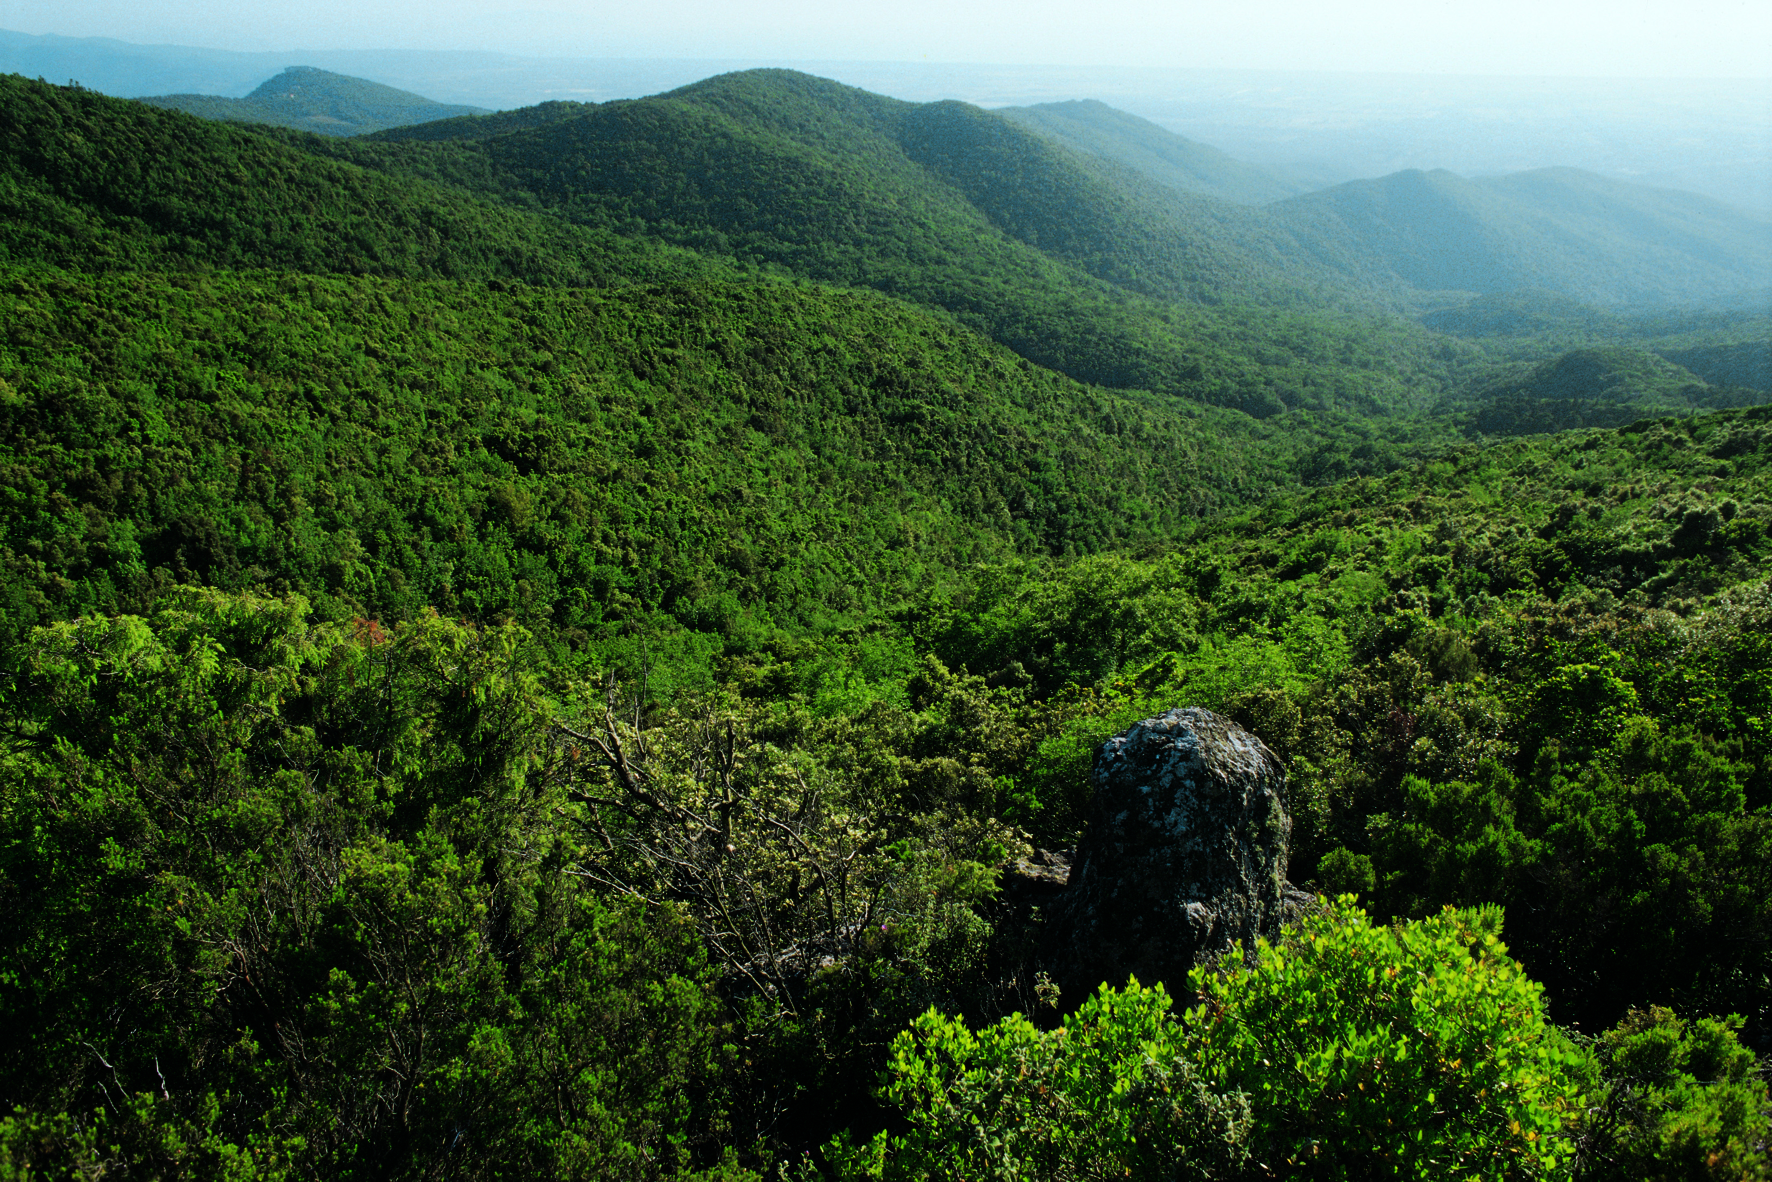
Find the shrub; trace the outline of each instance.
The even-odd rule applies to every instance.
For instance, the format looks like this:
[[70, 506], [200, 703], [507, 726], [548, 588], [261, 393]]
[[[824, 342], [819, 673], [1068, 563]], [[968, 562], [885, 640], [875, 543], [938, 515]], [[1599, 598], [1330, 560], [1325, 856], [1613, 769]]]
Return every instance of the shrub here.
[[1499, 941], [1500, 909], [1445, 910], [1438, 916], [1393, 927], [1378, 926], [1345, 895], [1322, 913], [1307, 917], [1278, 945], [1260, 944], [1255, 965], [1218, 974], [1199, 968], [1190, 979], [1202, 1002], [1187, 1016], [1194, 1052], [1209, 1087], [1249, 1095], [1255, 1116], [1254, 1148], [1277, 1175], [1320, 1178], [1513, 1179], [1555, 1173], [1572, 1157], [1571, 1123], [1578, 1117], [1584, 1054], [1542, 1016], [1541, 987], [1529, 980]]
[[1635, 1009], [1596, 1042], [1597, 1059], [1608, 1086], [1593, 1112], [1584, 1138], [1582, 1178], [1612, 1182], [1672, 1182], [1676, 1180], [1756, 1180], [1772, 1178], [1772, 1110], [1765, 1081], [1758, 1077], [1753, 1053], [1739, 1043], [1735, 1033], [1743, 1023], [1739, 1016], [1682, 1021], [1668, 1008]]
[[1251, 1114], [1246, 1096], [1213, 1090], [1185, 1055], [1186, 1029], [1171, 1018], [1171, 1000], [1161, 985], [1148, 989], [1134, 981], [1123, 991], [1104, 986], [1056, 1030], [1042, 1031], [1019, 1013], [977, 1033], [931, 1009], [898, 1037], [894, 1045], [883, 1096], [902, 1107], [912, 1126], [905, 1136], [878, 1135], [864, 1148], [837, 1142], [827, 1149], [840, 1177], [902, 1179], [1033, 1179], [1050, 1180], [1212, 1178], [1236, 1177], [1247, 1159]]

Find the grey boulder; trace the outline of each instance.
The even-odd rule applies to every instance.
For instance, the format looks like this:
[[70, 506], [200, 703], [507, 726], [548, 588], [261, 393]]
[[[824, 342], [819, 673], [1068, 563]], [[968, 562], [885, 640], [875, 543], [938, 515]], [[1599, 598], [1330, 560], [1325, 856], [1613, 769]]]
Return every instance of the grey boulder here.
[[1227, 718], [1202, 708], [1178, 708], [1138, 723], [1098, 748], [1092, 771], [1094, 796], [1065, 890], [1049, 904], [1051, 940], [1047, 961], [1064, 991], [1066, 1008], [1077, 1005], [1103, 981], [1120, 987], [1132, 975], [1146, 985], [1164, 981], [1172, 995], [1186, 995], [1186, 973], [1201, 960], [1242, 945], [1244, 956], [1252, 956], [1256, 937], [1275, 937], [1291, 901], [1286, 880], [1291, 821], [1283, 800], [1284, 776], [1276, 756], [1255, 736]]

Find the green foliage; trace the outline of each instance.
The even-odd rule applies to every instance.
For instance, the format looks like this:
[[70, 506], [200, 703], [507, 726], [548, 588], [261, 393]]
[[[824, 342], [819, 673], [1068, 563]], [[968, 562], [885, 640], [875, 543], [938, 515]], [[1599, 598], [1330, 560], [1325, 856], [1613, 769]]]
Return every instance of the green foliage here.
[[1597, 1179], [1640, 1179], [1650, 1182], [1678, 1179], [1764, 1179], [1772, 1176], [1772, 1103], [1753, 1056], [1735, 1037], [1743, 1021], [1737, 1016], [1684, 1021], [1664, 1007], [1632, 1011], [1596, 1042], [1599, 1065], [1609, 1087], [1590, 1120], [1581, 1177]]
[[1254, 965], [1219, 974], [1200, 968], [1189, 978], [1202, 1003], [1188, 1014], [1202, 1074], [1211, 1087], [1247, 1093], [1255, 1115], [1255, 1150], [1279, 1176], [1322, 1178], [1515, 1178], [1558, 1175], [1574, 1151], [1569, 1132], [1580, 1111], [1583, 1055], [1543, 1017], [1539, 991], [1499, 943], [1500, 910], [1453, 911], [1393, 928], [1377, 926], [1345, 896], [1324, 913], [1306, 918], [1276, 946], [1260, 945]]
[[837, 1141], [825, 1148], [837, 1177], [901, 1179], [1107, 1179], [1236, 1178], [1249, 1162], [1250, 1098], [1213, 1089], [1190, 1060], [1188, 1030], [1171, 1018], [1171, 1001], [1160, 985], [1149, 990], [1133, 981], [1122, 991], [1103, 986], [1055, 1030], [1040, 1030], [1019, 1013], [977, 1032], [931, 1009], [895, 1040], [882, 1095], [903, 1110], [911, 1127], [905, 1136], [879, 1135], [864, 1148]]
[[[1692, 313], [1626, 320], [1540, 299], [1490, 298], [1434, 322], [1484, 338], [1484, 352], [1393, 321], [1311, 310], [1313, 297], [1256, 264], [1267, 222], [1173, 193], [963, 104], [907, 105], [783, 72], [760, 72], [630, 104], [560, 104], [359, 143], [231, 128], [12, 78], [0, 88], [0, 718], [0, 1173], [155, 1176], [742, 1176], [827, 1142], [852, 1171], [1055, 1177], [1252, 1170], [1334, 1177], [1455, 1174], [1752, 1177], [1764, 1173], [1764, 1096], [1740, 1047], [1772, 1032], [1772, 414], [1760, 407], [1477, 446], [1414, 410], [1497, 411], [1473, 376], [1508, 357], [1522, 426], [1556, 425], [1568, 407], [1722, 406], [1756, 397], [1691, 382], [1658, 356], [1748, 372], [1764, 320]], [[1203, 1002], [1183, 1024], [1155, 991], [1100, 994], [1058, 1032], [1005, 1014], [1041, 1004], [1031, 903], [996, 886], [1006, 860], [1075, 838], [1093, 746], [1130, 722], [1180, 703], [1213, 706], [1255, 730], [1287, 768], [1295, 881], [1362, 894], [1384, 929], [1345, 903], [1242, 968], [1195, 979]], [[1607, 1034], [1585, 1064], [1543, 1022], [1547, 1011]], [[887, 1066], [910, 1122], [891, 1125], [864, 1092]], [[1027, 358], [1123, 388], [1112, 394], [1036, 368]], [[1500, 905], [1521, 970], [1495, 940]]]
[[1236, 456], [1234, 421], [1177, 418], [1043, 374], [952, 324], [872, 296], [770, 285], [690, 284], [590, 293], [268, 276], [78, 278], [30, 273], [0, 280], [0, 312], [9, 327], [0, 351], [0, 444], [8, 470], [0, 611], [12, 630], [80, 611], [138, 610], [169, 582], [304, 590], [330, 614], [407, 619], [429, 608], [480, 619], [515, 617], [601, 649], [633, 670], [652, 663], [661, 686], [708, 684], [710, 653], [754, 646], [778, 625], [821, 628], [844, 624], [948, 581], [964, 564], [1018, 552], [1081, 553], [1164, 535], [1217, 501], [1255, 494], [1274, 478], [1260, 448]]
[[550, 707], [528, 667], [532, 650], [517, 628], [481, 632], [432, 617], [403, 628], [312, 626], [303, 603], [189, 591], [150, 618], [85, 619], [38, 631], [4, 695], [8, 739], [0, 785], [0, 837], [5, 883], [4, 1104], [23, 1108], [3, 1134], [15, 1167], [90, 1164], [113, 1153], [229, 1176], [296, 1174], [362, 1177], [449, 1170], [469, 1177], [666, 1176], [688, 1166], [719, 1127], [714, 1074], [723, 1056], [713, 979], [689, 928], [672, 909], [604, 898], [559, 871], [559, 838], [550, 820], [564, 802], [544, 763]]
[[1370, 894], [1376, 885], [1377, 881], [1372, 859], [1366, 855], [1354, 853], [1344, 847], [1338, 847], [1319, 859], [1316, 870], [1316, 881], [1325, 890], [1349, 895]]

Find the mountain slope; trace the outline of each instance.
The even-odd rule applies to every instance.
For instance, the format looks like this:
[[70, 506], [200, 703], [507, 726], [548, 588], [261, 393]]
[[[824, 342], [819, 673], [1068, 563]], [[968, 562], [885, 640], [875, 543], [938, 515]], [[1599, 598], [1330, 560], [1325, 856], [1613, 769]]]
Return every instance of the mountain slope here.
[[270, 124], [328, 135], [349, 136], [393, 127], [484, 113], [480, 108], [438, 103], [422, 96], [373, 82], [306, 66], [291, 66], [241, 99], [191, 93], [145, 97], [138, 101], [163, 108], [181, 110], [207, 119]]
[[0, 271], [0, 455], [7, 509], [0, 517], [0, 633], [85, 611], [138, 610], [168, 583], [302, 588], [356, 614], [408, 619], [427, 608], [484, 619], [511, 615], [615, 643], [646, 619], [707, 634], [690, 655], [748, 628], [863, 617], [991, 557], [1083, 553], [1173, 536], [1196, 516], [1287, 484], [1287, 441], [1230, 412], [1160, 410], [1043, 372], [938, 316], [878, 296], [784, 284], [705, 281], [588, 292], [357, 278], [252, 275], [95, 277]]
[[726, 270], [697, 255], [560, 223], [420, 181], [400, 180], [305, 152], [245, 128], [202, 121], [182, 113], [6, 76], [0, 78], [0, 261], [35, 262], [77, 270], [263, 268], [412, 277], [489, 278], [584, 285]]
[[1701, 300], [1765, 285], [1772, 272], [1772, 224], [1697, 195], [1630, 185], [1571, 169], [1550, 169], [1470, 181], [1445, 171], [1408, 171], [1289, 199], [1270, 207], [1318, 261], [1367, 283], [1397, 278], [1421, 290], [1492, 293], [1537, 289], [1604, 305]]
[[1078, 100], [1021, 107], [992, 108], [992, 113], [1064, 143], [1072, 148], [1122, 164], [1171, 189], [1244, 204], [1263, 204], [1305, 192], [1310, 186], [1259, 166], [1244, 163], [1211, 146], [1185, 138], [1144, 119], [1095, 100]]
[[593, 103], [551, 100], [533, 106], [491, 113], [466, 114], [367, 133], [365, 138], [383, 142], [453, 140], [481, 140], [508, 133], [543, 126], [587, 113], [598, 104]]
[[[1312, 292], [1291, 271], [1285, 240], [1257, 211], [1165, 189], [1121, 166], [1075, 152], [984, 111], [958, 103], [909, 104], [789, 71], [752, 71], [712, 79], [653, 99], [610, 103], [510, 134], [478, 137], [473, 120], [458, 124], [469, 139], [418, 143], [408, 136], [315, 144], [315, 149], [399, 175], [453, 183], [525, 208], [544, 208], [568, 220], [782, 267], [820, 281], [866, 286], [947, 310], [1030, 359], [1082, 380], [1199, 399], [1267, 415], [1298, 406], [1377, 412], [1424, 406], [1464, 355], [1412, 327], [1379, 319], [1376, 305], [1340, 290]], [[1339, 384], [1321, 367], [1329, 356], [1362, 375], [1359, 384]]]

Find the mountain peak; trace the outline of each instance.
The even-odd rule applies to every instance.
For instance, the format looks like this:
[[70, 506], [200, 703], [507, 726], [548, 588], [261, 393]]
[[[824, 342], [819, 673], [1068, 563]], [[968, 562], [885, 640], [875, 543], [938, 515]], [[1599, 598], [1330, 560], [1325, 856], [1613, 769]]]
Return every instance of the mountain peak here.
[[480, 108], [438, 103], [424, 96], [360, 78], [335, 73], [311, 66], [293, 65], [267, 80], [241, 100], [209, 95], [169, 95], [140, 99], [155, 106], [182, 110], [206, 118], [278, 125], [333, 135], [351, 135], [482, 112]]

